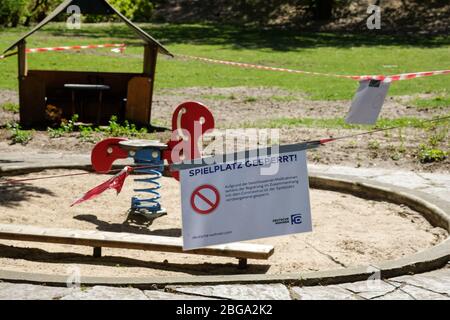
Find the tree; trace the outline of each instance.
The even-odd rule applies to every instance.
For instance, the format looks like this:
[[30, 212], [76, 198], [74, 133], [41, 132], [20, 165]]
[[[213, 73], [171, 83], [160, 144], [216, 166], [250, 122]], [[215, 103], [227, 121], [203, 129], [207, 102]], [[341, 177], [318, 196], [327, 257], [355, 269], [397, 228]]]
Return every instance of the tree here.
[[59, 0], [29, 0], [29, 8], [28, 12], [29, 12], [25, 20], [24, 25], [29, 26], [31, 22], [39, 22], [43, 20], [60, 2]]
[[110, 0], [111, 5], [112, 5], [122, 13], [128, 18], [134, 21], [141, 22], [148, 22], [152, 16], [154, 8], [152, 2], [149, 0]]
[[312, 0], [310, 4], [310, 7], [312, 11], [314, 20], [318, 21], [329, 20], [332, 18], [333, 14], [333, 10], [335, 6], [336, 5], [335, 0]]
[[29, 0], [0, 0], [0, 25], [7, 26], [17, 27], [21, 23], [22, 23], [28, 11]]

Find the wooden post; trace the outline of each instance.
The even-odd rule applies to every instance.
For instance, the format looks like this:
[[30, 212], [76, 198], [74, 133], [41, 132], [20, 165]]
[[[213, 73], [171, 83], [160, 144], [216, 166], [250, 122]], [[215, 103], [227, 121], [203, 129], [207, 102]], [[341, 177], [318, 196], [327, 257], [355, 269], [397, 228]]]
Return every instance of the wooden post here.
[[246, 269], [248, 265], [247, 263], [247, 259], [245, 258], [239, 258], [238, 269]]
[[152, 56], [152, 49], [150, 45], [149, 44], [145, 44], [144, 47], [144, 58], [143, 73], [147, 76], [151, 76], [151, 72], [152, 62], [151, 64]]
[[27, 76], [28, 72], [27, 58], [26, 49], [26, 44], [25, 40], [22, 40], [18, 45], [18, 66], [19, 80]]
[[18, 53], [18, 74], [19, 96], [19, 102], [20, 122], [22, 126], [26, 126], [30, 124], [31, 120], [26, 109], [25, 100], [26, 102], [26, 93], [24, 88], [24, 84], [23, 84], [28, 73], [27, 57], [26, 50], [26, 43], [24, 39], [17, 45]]
[[151, 122], [151, 110], [153, 95], [156, 67], [158, 51], [158, 47], [149, 45], [151, 44], [146, 44], [144, 47], [144, 66], [143, 71], [144, 75], [150, 77], [150, 86], [151, 90], [150, 92], [150, 96], [146, 119], [147, 123], [150, 124]]
[[94, 247], [93, 250], [93, 257], [98, 258], [100, 258], [102, 255], [102, 248], [100, 247]]

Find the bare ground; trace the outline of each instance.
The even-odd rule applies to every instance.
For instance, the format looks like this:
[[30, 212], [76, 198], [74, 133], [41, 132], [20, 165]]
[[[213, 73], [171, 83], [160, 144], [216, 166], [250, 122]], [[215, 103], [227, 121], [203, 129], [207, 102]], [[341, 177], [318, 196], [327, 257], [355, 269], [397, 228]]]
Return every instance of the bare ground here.
[[[350, 101], [313, 101], [306, 99], [303, 95], [274, 88], [258, 88], [236, 87], [234, 88], [191, 88], [172, 90], [162, 90], [156, 93], [152, 114], [152, 123], [161, 126], [170, 127], [172, 112], [180, 104], [186, 101], [199, 101], [207, 105], [214, 115], [217, 127], [222, 129], [244, 127], [260, 126], [268, 121], [281, 118], [342, 118], [348, 110]], [[427, 144], [431, 133], [421, 129], [408, 128], [384, 133], [380, 133], [339, 141], [309, 152], [309, 161], [321, 164], [344, 165], [359, 167], [374, 167], [399, 168], [420, 171], [441, 172], [446, 173], [450, 172], [450, 160], [427, 164], [420, 163], [416, 157], [420, 143]], [[94, 143], [80, 141], [78, 133], [73, 133], [62, 138], [50, 139], [46, 132], [36, 131], [33, 135], [33, 139], [27, 146], [0, 144], [0, 153], [14, 150], [35, 149], [49, 151], [63, 150], [68, 152], [89, 153]], [[415, 117], [428, 120], [434, 116], [448, 115], [448, 109], [419, 110], [409, 102], [416, 97], [429, 98], [432, 94], [418, 96], [389, 97], [381, 113], [381, 117], [392, 119], [403, 117]], [[284, 144], [345, 135], [361, 132], [356, 130], [291, 127], [281, 129], [280, 141]], [[0, 126], [12, 120], [18, 120], [18, 115], [0, 109]], [[17, 102], [17, 94], [12, 91], [0, 91], [0, 104], [8, 101]], [[170, 138], [170, 132], [156, 133], [155, 137], [165, 142]], [[0, 129], [0, 140], [7, 141], [10, 133], [5, 129]], [[446, 144], [444, 139], [444, 150], [448, 150], [448, 138]]]
[[[419, 214], [406, 207], [384, 202], [363, 200], [354, 196], [327, 191], [311, 190], [311, 198], [313, 222], [313, 232], [258, 240], [251, 242], [274, 245], [275, 253], [268, 261], [250, 260], [251, 266], [245, 271], [238, 270], [234, 259], [201, 256], [115, 249], [104, 249], [102, 258], [92, 258], [92, 249], [83, 247], [8, 241], [0, 241], [0, 269], [53, 274], [67, 274], [73, 265], [80, 267], [81, 276], [127, 276], [135, 277], [179, 275], [213, 275], [243, 273], [279, 274], [332, 269], [376, 263], [383, 260], [400, 258], [428, 248], [442, 241], [448, 234], [442, 229], [433, 227]], [[122, 232], [173, 237], [181, 237], [180, 191], [178, 181], [163, 177], [162, 202], [169, 214], [152, 222], [127, 216], [131, 196], [134, 195], [133, 188], [142, 186], [128, 179], [121, 194], [117, 196], [111, 190], [97, 198], [73, 208], [68, 207], [78, 196], [110, 177], [103, 175], [90, 174], [82, 176], [65, 178], [58, 180], [40, 180], [26, 184], [0, 185], [0, 223], [117, 232]], [[21, 176], [23, 178], [82, 172], [78, 171], [57, 170]]]

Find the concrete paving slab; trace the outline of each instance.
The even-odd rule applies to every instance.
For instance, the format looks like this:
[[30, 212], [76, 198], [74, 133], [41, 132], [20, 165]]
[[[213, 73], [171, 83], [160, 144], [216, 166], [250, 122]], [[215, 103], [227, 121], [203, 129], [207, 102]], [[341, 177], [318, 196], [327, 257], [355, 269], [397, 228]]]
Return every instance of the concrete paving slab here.
[[450, 187], [430, 187], [428, 186], [421, 189], [420, 190], [420, 191], [431, 194], [444, 200], [448, 200], [450, 196]]
[[394, 284], [396, 283], [391, 284], [386, 282], [382, 280], [370, 280], [368, 281], [363, 281], [338, 285], [340, 287], [347, 290], [352, 292], [365, 299], [372, 299], [376, 297], [384, 295], [395, 290], [401, 284]]
[[345, 166], [326, 166], [322, 165], [308, 164], [308, 169], [312, 172], [317, 172], [330, 174], [343, 175], [349, 175], [356, 176], [362, 178], [367, 178], [390, 174], [392, 172], [386, 169], [376, 168], [357, 168]]
[[171, 286], [166, 288], [172, 291], [187, 294], [195, 294], [209, 297], [213, 297], [226, 299], [241, 300], [291, 300], [288, 288], [281, 284], [271, 284], [267, 285], [257, 284], [253, 285], [228, 285], [206, 286]]
[[416, 300], [450, 300], [450, 298], [446, 296], [430, 291], [426, 289], [421, 288], [409, 285], [408, 285], [400, 287], [404, 293], [405, 292], [411, 296]]
[[429, 181], [429, 183], [435, 186], [440, 187], [449, 187], [450, 185], [450, 176], [449, 174], [429, 173], [425, 173], [419, 172], [421, 173], [416, 173], [425, 179]]
[[444, 269], [435, 271], [411, 276], [404, 276], [393, 278], [389, 280], [390, 283], [407, 284], [421, 288], [425, 288], [428, 290], [445, 295], [450, 296], [450, 268], [446, 268]]
[[413, 172], [404, 172], [400, 171], [400, 172], [391, 173], [387, 175], [378, 176], [373, 178], [376, 181], [383, 183], [391, 184], [411, 189], [420, 189], [425, 188], [429, 186], [429, 181], [421, 177]]
[[131, 288], [121, 288], [101, 286], [96, 286], [91, 288], [85, 289], [75, 289], [69, 294], [62, 297], [61, 300], [148, 300], [148, 297], [141, 291], [137, 289]]
[[167, 292], [156, 290], [147, 290], [143, 292], [147, 297], [150, 300], [217, 300], [215, 299], [206, 297], [190, 295], [183, 294], [179, 294]]
[[413, 300], [415, 299], [408, 294], [398, 289], [394, 291], [386, 294], [379, 297], [374, 298], [373, 300]]
[[57, 300], [70, 293], [71, 289], [67, 288], [53, 287], [48, 287], [36, 285], [22, 284], [18, 284], [6, 283], [2, 282], [0, 285], [0, 300]]
[[351, 292], [339, 286], [335, 285], [331, 285], [329, 286], [324, 286], [302, 287], [296, 287], [290, 288], [293, 294], [293, 298], [297, 300], [362, 300], [362, 298]]

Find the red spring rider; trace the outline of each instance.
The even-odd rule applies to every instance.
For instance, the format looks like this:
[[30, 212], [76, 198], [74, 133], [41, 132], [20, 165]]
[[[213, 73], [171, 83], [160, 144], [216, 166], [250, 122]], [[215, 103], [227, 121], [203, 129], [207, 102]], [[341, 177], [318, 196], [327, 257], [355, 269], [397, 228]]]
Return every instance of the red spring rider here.
[[[183, 160], [189, 160], [201, 157], [198, 145], [203, 135], [208, 131], [214, 129], [214, 117], [205, 105], [197, 102], [187, 102], [182, 104], [175, 110], [172, 120], [172, 138], [167, 144], [151, 140], [131, 140], [124, 138], [110, 138], [102, 141], [95, 146], [91, 155], [91, 160], [94, 170], [99, 173], [109, 173], [114, 162], [119, 159], [133, 158], [136, 165], [135, 172], [146, 177], [136, 179], [134, 181], [149, 184], [147, 188], [140, 188], [133, 190], [139, 194], [131, 198], [131, 213], [140, 214], [150, 219], [156, 218], [167, 214], [166, 210], [162, 208], [159, 201], [161, 197], [159, 190], [162, 186], [159, 181], [164, 171], [165, 160], [169, 164]], [[179, 172], [171, 172], [174, 178], [179, 180]]]

